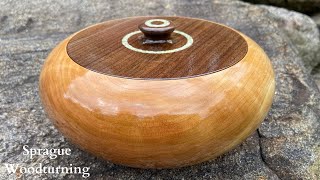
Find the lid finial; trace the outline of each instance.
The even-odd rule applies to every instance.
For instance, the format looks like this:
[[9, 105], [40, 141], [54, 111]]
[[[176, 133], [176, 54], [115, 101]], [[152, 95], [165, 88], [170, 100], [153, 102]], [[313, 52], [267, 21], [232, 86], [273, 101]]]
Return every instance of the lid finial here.
[[175, 28], [172, 22], [169, 21], [164, 19], [152, 19], [148, 20], [144, 23], [140, 25], [139, 26], [140, 31], [143, 32], [144, 35], [146, 39], [151, 40], [166, 40], [170, 39], [171, 34], [175, 29]]

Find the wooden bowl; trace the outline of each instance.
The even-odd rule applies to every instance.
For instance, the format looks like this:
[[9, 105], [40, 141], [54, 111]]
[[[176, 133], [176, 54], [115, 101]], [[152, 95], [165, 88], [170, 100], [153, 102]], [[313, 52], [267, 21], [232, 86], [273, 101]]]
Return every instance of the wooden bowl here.
[[186, 166], [212, 159], [230, 150], [243, 141], [256, 130], [268, 112], [274, 95], [275, 83], [272, 66], [266, 54], [253, 40], [241, 33], [226, 26], [205, 20], [182, 17], [133, 17], [105, 22], [90, 27], [76, 33], [61, 42], [49, 55], [43, 67], [40, 78], [40, 91], [42, 102], [49, 116], [62, 134], [84, 150], [115, 163], [133, 167], [148, 168], [170, 168]]

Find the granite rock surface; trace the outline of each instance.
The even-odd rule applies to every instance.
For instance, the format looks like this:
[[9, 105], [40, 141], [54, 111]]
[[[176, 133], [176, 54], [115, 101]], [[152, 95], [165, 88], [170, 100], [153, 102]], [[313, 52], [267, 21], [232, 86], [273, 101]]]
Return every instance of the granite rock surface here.
[[[153, 1], [133, 0], [90, 1], [74, 0], [59, 1], [49, 0], [18, 1], [2, 0], [0, 4], [0, 140], [0, 179], [15, 179], [20, 173], [8, 173], [5, 164], [18, 164], [30, 167], [37, 166], [41, 163], [45, 166], [71, 166], [90, 167], [90, 179], [241, 179], [320, 179], [320, 126], [320, 93], [314, 81], [309, 73], [312, 66], [316, 65], [310, 60], [311, 65], [304, 60], [316, 55], [312, 46], [318, 46], [314, 40], [318, 35], [314, 29], [315, 25], [303, 15], [281, 9], [266, 6], [252, 5], [243, 2], [218, 0], [206, 1], [160, 0]], [[69, 35], [89, 25], [111, 19], [140, 15], [173, 15], [188, 16], [207, 19], [228, 25], [246, 34], [262, 46], [272, 61], [276, 76], [276, 91], [273, 105], [271, 110], [259, 129], [237, 148], [214, 160], [188, 167], [176, 169], [148, 170], [130, 168], [117, 165], [98, 159], [74, 146], [64, 138], [52, 124], [43, 110], [38, 93], [38, 80], [41, 67], [47, 55], [58, 43]], [[35, 148], [69, 148], [73, 151], [71, 156], [62, 156], [55, 159], [39, 156], [32, 159], [23, 154], [23, 144]], [[81, 174], [22, 174], [24, 179], [81, 179]]]
[[312, 18], [317, 25], [320, 30], [320, 12], [318, 12], [318, 13], [312, 16]]
[[312, 13], [320, 12], [320, 0], [243, 0], [245, 1], [253, 3], [265, 4], [277, 6], [282, 7], [309, 14], [314, 14]]
[[284, 34], [290, 39], [292, 44], [298, 52], [303, 62], [305, 67], [309, 73], [320, 63], [320, 39], [319, 32], [317, 28], [317, 25], [313, 19], [306, 15], [296, 12], [281, 8], [278, 8], [270, 6], [260, 6], [261, 8], [265, 8], [270, 14], [269, 16], [277, 23], [277, 27], [281, 29]]

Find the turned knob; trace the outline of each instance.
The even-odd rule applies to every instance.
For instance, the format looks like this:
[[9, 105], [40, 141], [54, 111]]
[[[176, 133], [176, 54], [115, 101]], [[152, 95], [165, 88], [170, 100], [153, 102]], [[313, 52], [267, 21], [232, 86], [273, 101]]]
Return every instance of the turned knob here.
[[175, 27], [172, 22], [167, 20], [161, 19], [151, 19], [149, 20], [148, 20], [144, 23], [140, 25], [139, 26], [140, 31], [143, 32], [145, 38], [149, 40], [166, 40], [170, 39], [171, 34], [175, 29]]

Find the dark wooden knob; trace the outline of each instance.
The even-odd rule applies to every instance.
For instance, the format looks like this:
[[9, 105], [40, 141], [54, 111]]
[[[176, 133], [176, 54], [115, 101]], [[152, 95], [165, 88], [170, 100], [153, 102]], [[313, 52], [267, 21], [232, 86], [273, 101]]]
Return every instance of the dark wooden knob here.
[[149, 20], [148, 20], [144, 23], [140, 25], [139, 24], [139, 28], [144, 35], [146, 39], [153, 40], [166, 40], [170, 39], [171, 34], [175, 29], [175, 28], [172, 22], [167, 20], [161, 19], [151, 19]]

